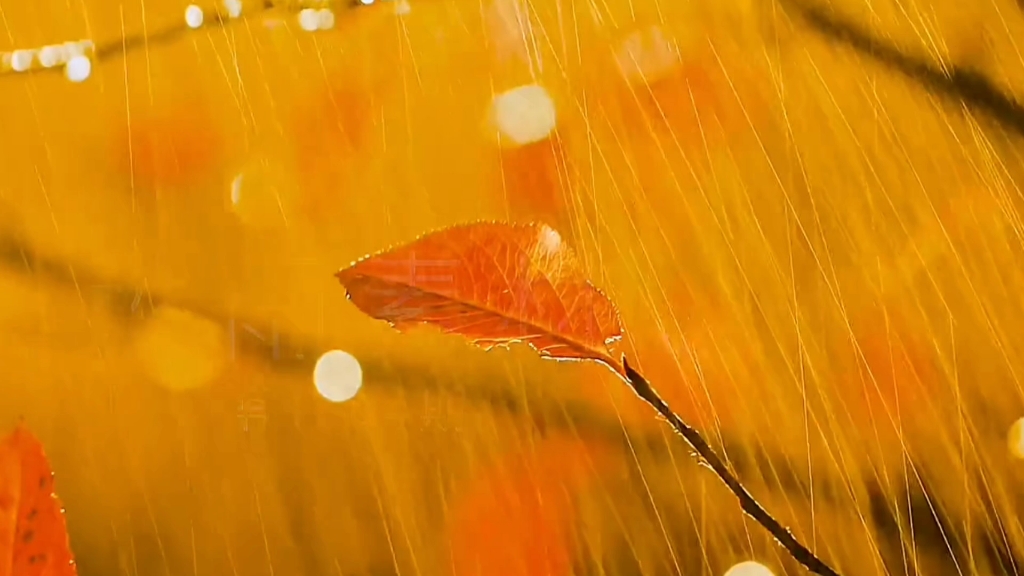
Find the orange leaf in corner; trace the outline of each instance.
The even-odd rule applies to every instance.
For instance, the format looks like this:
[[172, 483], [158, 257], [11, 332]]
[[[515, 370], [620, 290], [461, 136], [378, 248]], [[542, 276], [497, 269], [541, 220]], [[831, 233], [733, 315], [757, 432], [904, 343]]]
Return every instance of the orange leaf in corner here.
[[543, 224], [523, 225], [481, 223], [455, 227], [423, 236], [412, 243], [363, 259], [336, 274], [354, 304], [370, 316], [387, 321], [400, 330], [419, 324], [435, 325], [447, 333], [459, 333], [484, 350], [514, 342], [526, 342], [544, 356], [559, 359], [594, 359], [621, 370], [608, 347], [622, 335], [618, 314], [610, 300], [586, 280], [573, 252], [564, 244], [556, 231]]
[[18, 426], [10, 436], [0, 441], [0, 576], [76, 576], [77, 570], [69, 546], [62, 505], [53, 491], [53, 474], [40, 442], [24, 427]]

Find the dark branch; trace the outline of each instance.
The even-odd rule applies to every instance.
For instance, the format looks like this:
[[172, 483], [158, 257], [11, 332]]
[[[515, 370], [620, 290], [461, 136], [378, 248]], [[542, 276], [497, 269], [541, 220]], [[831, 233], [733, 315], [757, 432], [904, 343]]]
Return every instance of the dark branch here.
[[789, 7], [814, 30], [832, 40], [845, 45], [885, 66], [898, 72], [921, 85], [934, 94], [957, 102], [992, 119], [1009, 131], [1024, 135], [1024, 107], [1014, 97], [1003, 92], [989, 79], [979, 72], [963, 66], [953, 65], [946, 71], [923, 59], [910, 56], [891, 44], [852, 22], [846, 21], [822, 8], [808, 5], [800, 0], [779, 0], [783, 5]]
[[[213, 11], [208, 14], [210, 21], [197, 29], [192, 29], [184, 22], [153, 32], [128, 36], [97, 45], [85, 53], [96, 63], [101, 63], [112, 58], [119, 58], [134, 50], [171, 44], [191, 33], [216, 27], [223, 28], [235, 23], [241, 23], [256, 17], [267, 15], [276, 9], [296, 12], [304, 6], [299, 2], [285, 2], [281, 0], [250, 0], [251, 6], [235, 18], [221, 12]], [[59, 73], [63, 70], [62, 66], [43, 67], [35, 65], [26, 71], [0, 70], [0, 80], [29, 75]], [[323, 6], [341, 12], [358, 8], [367, 5], [359, 0], [327, 0]], [[28, 49], [40, 49], [43, 47], [24, 47]]]
[[646, 379], [631, 367], [623, 356], [623, 364], [628, 382], [638, 396], [654, 408], [661, 416], [665, 418], [674, 430], [681, 435], [738, 499], [743, 510], [775, 537], [778, 542], [791, 554], [793, 558], [812, 572], [824, 576], [840, 576], [837, 572], [820, 559], [809, 549], [797, 540], [788, 529], [783, 526], [759, 504], [696, 429], [686, 424], [655, 391]]

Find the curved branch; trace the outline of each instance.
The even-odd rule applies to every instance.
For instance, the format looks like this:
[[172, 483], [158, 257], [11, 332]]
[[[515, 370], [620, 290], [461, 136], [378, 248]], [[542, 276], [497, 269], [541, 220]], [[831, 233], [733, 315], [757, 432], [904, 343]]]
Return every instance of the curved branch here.
[[699, 456], [738, 499], [743, 510], [775, 537], [778, 542], [789, 552], [792, 557], [813, 573], [825, 576], [838, 576], [840, 575], [805, 546], [760, 505], [697, 430], [686, 424], [656, 392], [646, 379], [629, 365], [624, 356], [622, 362], [627, 382], [637, 394], [667, 420], [671, 427], [686, 440]]

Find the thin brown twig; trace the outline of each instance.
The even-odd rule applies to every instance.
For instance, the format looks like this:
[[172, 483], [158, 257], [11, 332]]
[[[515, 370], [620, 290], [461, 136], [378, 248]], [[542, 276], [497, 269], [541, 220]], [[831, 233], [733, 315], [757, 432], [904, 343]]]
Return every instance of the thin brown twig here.
[[623, 355], [622, 364], [627, 382], [639, 397], [652, 406], [689, 445], [695, 450], [697, 454], [738, 499], [742, 509], [769, 532], [789, 553], [798, 562], [812, 572], [824, 576], [839, 576], [839, 574], [804, 545], [785, 527], [780, 523], [754, 498], [697, 430], [686, 424], [657, 393], [647, 380], [641, 374], [631, 367]]

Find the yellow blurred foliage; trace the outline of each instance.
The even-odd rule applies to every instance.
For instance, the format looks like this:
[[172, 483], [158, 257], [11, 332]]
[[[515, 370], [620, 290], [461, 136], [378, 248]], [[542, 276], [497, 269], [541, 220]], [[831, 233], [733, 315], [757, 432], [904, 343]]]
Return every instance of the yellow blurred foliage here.
[[[1000, 573], [997, 555], [970, 544], [988, 529], [1019, 556], [1024, 548], [1018, 513], [1022, 462], [1007, 447], [1008, 432], [1024, 411], [1020, 382], [1024, 319], [1019, 186], [1024, 174], [1019, 138], [991, 119], [812, 29], [787, 2], [440, 0], [379, 0], [374, 6], [336, 5], [332, 30], [301, 31], [295, 2], [248, 9], [244, 18], [217, 25], [211, 3], [203, 28], [184, 31], [184, 2], [35, 1], [3, 4], [0, 52], [90, 38], [100, 50], [87, 81], [72, 84], [57, 70], [0, 75], [0, 429], [23, 415], [51, 453], [82, 574], [447, 574], [453, 571], [444, 529], [465, 485], [506, 457], [515, 460], [555, 432], [611, 448], [616, 464], [577, 497], [571, 561], [576, 574], [719, 574], [742, 560], [759, 560], [778, 574], [798, 572], [626, 387], [601, 366], [549, 364], [520, 349], [484, 354], [427, 330], [403, 336], [364, 317], [347, 302], [332, 273], [356, 258], [438, 227], [479, 219], [544, 219], [556, 225], [621, 311], [628, 335], [622, 346], [669, 401], [728, 455], [767, 506], [845, 573]], [[1009, 0], [980, 3], [835, 0], [818, 5], [933, 66], [969, 65], [1004, 90], [1022, 95], [1024, 14]], [[524, 146], [508, 145], [491, 124], [494, 96], [527, 85], [543, 88], [557, 115], [551, 136]], [[354, 400], [332, 405], [316, 395], [311, 372], [319, 353], [342, 349], [360, 359], [366, 383]], [[930, 535], [908, 508], [905, 484], [928, 487], [931, 509], [955, 520]], [[948, 546], [962, 551], [955, 561], [938, 553]]]

